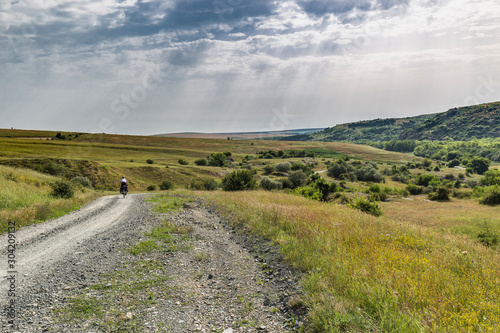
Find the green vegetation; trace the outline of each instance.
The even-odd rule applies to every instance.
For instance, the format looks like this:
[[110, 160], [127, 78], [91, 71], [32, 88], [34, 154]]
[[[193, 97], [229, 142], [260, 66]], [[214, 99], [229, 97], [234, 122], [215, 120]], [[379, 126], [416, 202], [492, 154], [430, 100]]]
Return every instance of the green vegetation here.
[[[479, 139], [484, 138], [495, 138], [499, 136], [500, 130], [500, 102], [457, 108], [442, 113], [404, 118], [379, 119], [343, 124], [314, 133], [282, 138], [287, 141], [322, 141], [326, 142], [337, 141], [364, 143], [386, 141], [385, 149], [397, 151], [411, 152], [412, 140], [454, 140], [467, 141], [473, 138]], [[393, 140], [402, 140], [397, 142]]]
[[422, 116], [402, 118], [379, 119], [343, 124], [332, 127], [316, 133], [299, 135], [283, 138], [280, 140], [289, 141], [316, 141], [331, 142], [335, 141], [354, 142], [384, 141], [397, 140], [403, 131], [408, 130], [417, 125], [421, 124], [436, 115], [422, 115]]
[[222, 181], [222, 188], [226, 191], [236, 191], [251, 190], [257, 188], [257, 183], [255, 179], [254, 175], [251, 171], [245, 170], [237, 170], [239, 171], [234, 171], [228, 174]]
[[[375, 217], [337, 205], [328, 204], [291, 195], [262, 191], [258, 192], [218, 192], [206, 193], [205, 197], [212, 201], [236, 223], [240, 223], [254, 232], [269, 238], [279, 245], [284, 256], [296, 267], [304, 272], [303, 286], [305, 293], [303, 300], [308, 307], [311, 332], [365, 331], [398, 332], [468, 332], [493, 330], [500, 325], [500, 290], [496, 286], [499, 276], [500, 254], [489, 247], [441, 229], [429, 229], [410, 223], [394, 220], [385, 214], [381, 217]], [[391, 205], [410, 220], [414, 217], [397, 205]], [[439, 204], [422, 202], [444, 210]], [[419, 208], [420, 213], [427, 213], [425, 209]], [[478, 240], [479, 231], [473, 235]], [[415, 204], [408, 200], [407, 205]]]
[[[304, 301], [308, 308], [312, 331], [323, 332], [351, 331], [458, 332], [486, 331], [500, 325], [500, 295], [495, 281], [499, 280], [498, 236], [500, 232], [498, 213], [500, 173], [494, 158], [500, 141], [490, 139], [436, 142], [410, 140], [386, 142], [382, 148], [405, 151], [414, 145], [415, 155], [382, 150], [372, 146], [342, 143], [187, 139], [62, 133], [57, 139], [41, 140], [34, 131], [32, 140], [14, 130], [10, 139], [5, 131], [0, 131], [0, 188], [0, 216], [2, 220], [15, 219], [21, 226], [50, 218], [76, 208], [109, 190], [117, 193], [118, 181], [123, 174], [128, 179], [130, 191], [182, 188], [205, 192], [188, 192], [204, 197], [230, 212], [234, 221], [280, 245], [288, 261], [304, 273]], [[138, 256], [182, 249], [182, 240], [189, 233], [166, 222], [148, 235], [147, 239], [130, 248], [129, 252]], [[118, 286], [93, 286], [99, 290], [117, 291], [137, 286], [142, 291], [161, 287], [162, 277], [155, 272], [147, 284], [140, 286], [138, 280], [122, 272], [113, 276]], [[153, 198], [156, 211], [169, 211], [182, 208], [189, 199], [183, 197], [183, 189]], [[72, 300], [73, 311], [85, 314], [87, 308], [100, 324], [99, 305], [82, 293], [82, 298]], [[99, 326], [104, 331], [110, 327], [124, 327], [123, 332], [140, 323], [134, 318], [122, 319], [123, 308], [106, 319], [116, 323], [109, 327]], [[64, 198], [66, 185], [74, 191], [73, 198]], [[60, 195], [53, 195], [55, 184], [66, 184], [58, 186]], [[220, 186], [227, 191], [216, 191]]]
[[[17, 228], [40, 222], [63, 215], [82, 206], [86, 203], [98, 197], [100, 194], [92, 190], [82, 187], [75, 189], [67, 182], [57, 177], [26, 169], [8, 167], [0, 165], [0, 233], [7, 232], [7, 224], [9, 220], [14, 222]], [[56, 184], [64, 183], [60, 187]], [[72, 196], [68, 195], [73, 192]]]

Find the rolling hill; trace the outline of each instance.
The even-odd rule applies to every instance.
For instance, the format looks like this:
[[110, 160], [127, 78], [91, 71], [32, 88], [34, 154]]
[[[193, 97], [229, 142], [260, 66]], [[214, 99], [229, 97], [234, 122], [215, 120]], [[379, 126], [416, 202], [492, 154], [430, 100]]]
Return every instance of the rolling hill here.
[[422, 115], [413, 117], [401, 118], [378, 119], [337, 125], [315, 133], [287, 137], [281, 139], [288, 141], [321, 141], [325, 142], [340, 141], [356, 142], [402, 140], [412, 139], [417, 140], [468, 140], [472, 138], [495, 138], [500, 136], [500, 102], [490, 103], [453, 109], [442, 113]]
[[495, 138], [500, 136], [500, 102], [492, 103], [452, 109], [446, 112], [439, 114], [432, 118], [425, 121], [424, 122], [404, 131], [400, 134], [399, 139], [432, 140], [444, 140], [451, 139], [465, 141], [474, 137], [479, 138]]

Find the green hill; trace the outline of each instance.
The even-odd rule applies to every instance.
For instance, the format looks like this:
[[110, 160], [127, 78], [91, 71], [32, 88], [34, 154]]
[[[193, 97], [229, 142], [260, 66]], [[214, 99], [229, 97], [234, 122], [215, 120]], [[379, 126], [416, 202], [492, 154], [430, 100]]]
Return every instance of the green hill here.
[[378, 119], [337, 125], [315, 133], [287, 137], [282, 139], [288, 141], [322, 141], [326, 142], [343, 141], [353, 142], [366, 141], [388, 141], [398, 139], [401, 133], [418, 125], [435, 116], [434, 114], [413, 117], [401, 118]]
[[446, 112], [441, 113], [426, 121], [402, 132], [398, 138], [402, 140], [408, 139], [423, 140], [444, 140], [451, 139], [463, 141], [467, 141], [474, 137], [479, 138], [495, 138], [500, 136], [500, 102], [491, 103], [452, 109]]
[[326, 142], [339, 141], [358, 142], [402, 140], [468, 140], [472, 138], [495, 138], [500, 136], [500, 102], [451, 109], [447, 112], [424, 115], [414, 117], [400, 118], [379, 119], [342, 124], [314, 133], [287, 137], [282, 139], [288, 141], [321, 141]]

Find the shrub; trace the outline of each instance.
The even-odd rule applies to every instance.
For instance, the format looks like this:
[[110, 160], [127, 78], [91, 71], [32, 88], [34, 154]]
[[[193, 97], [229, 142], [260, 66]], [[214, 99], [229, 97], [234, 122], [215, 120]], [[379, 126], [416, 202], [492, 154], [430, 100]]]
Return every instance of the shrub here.
[[209, 191], [213, 191], [218, 189], [219, 186], [217, 181], [214, 179], [210, 179], [212, 178], [205, 180], [203, 184], [205, 190]]
[[211, 153], [209, 157], [208, 165], [211, 166], [221, 167], [228, 166], [229, 164], [228, 160], [228, 156], [223, 153]]
[[282, 184], [282, 188], [285, 189], [292, 189], [293, 187], [293, 183], [287, 178], [283, 178], [278, 181]]
[[334, 178], [341, 179], [341, 175], [342, 175], [354, 172], [354, 168], [353, 166], [346, 163], [345, 161], [339, 160], [334, 163], [328, 168], [327, 175], [330, 177]]
[[268, 175], [274, 173], [275, 171], [275, 167], [272, 165], [266, 165], [264, 168], [264, 174]]
[[467, 165], [467, 167], [473, 170], [473, 172], [481, 175], [485, 173], [489, 168], [490, 162], [488, 159], [480, 157], [475, 157], [469, 161]]
[[488, 186], [499, 185], [500, 185], [500, 169], [494, 169], [496, 170], [491, 170], [484, 173], [484, 177], [481, 179], [481, 183]]
[[484, 245], [489, 247], [497, 245], [499, 241], [499, 236], [491, 227], [491, 225], [485, 222], [481, 227], [481, 231], [479, 232], [477, 236], [480, 242]]
[[52, 190], [51, 195], [55, 197], [67, 199], [72, 198], [74, 195], [74, 189], [72, 185], [68, 182], [63, 180], [59, 180], [52, 184], [51, 183]]
[[250, 190], [256, 188], [257, 183], [252, 172], [248, 170], [237, 170], [239, 171], [234, 171], [230, 173], [224, 178], [222, 182], [222, 186], [225, 191], [233, 191]]
[[269, 177], [264, 177], [261, 182], [260, 184], [263, 189], [268, 190], [280, 190], [283, 186], [283, 184], [282, 183], [278, 181], [274, 181], [268, 178]]
[[411, 195], [417, 195], [422, 194], [423, 191], [422, 188], [414, 184], [410, 184], [406, 186], [406, 188]]
[[194, 161], [195, 164], [199, 166], [207, 166], [208, 164], [207, 160], [203, 158], [199, 159], [198, 159]]
[[318, 200], [316, 201], [322, 200], [323, 195], [322, 194], [317, 188], [314, 188], [309, 186], [307, 187], [299, 187], [295, 188], [294, 193], [313, 200]]
[[151, 159], [147, 159], [146, 162], [148, 164], [154, 164], [154, 161]]
[[156, 185], [150, 185], [145, 189], [148, 191], [152, 191], [156, 190]]
[[416, 180], [416, 184], [422, 186], [429, 186], [429, 183], [434, 180], [439, 180], [437, 176], [430, 174], [422, 174], [418, 176]]
[[329, 194], [341, 191], [341, 188], [338, 187], [336, 183], [332, 182], [331, 183], [327, 181], [323, 178], [319, 178], [310, 184], [310, 186], [316, 189], [321, 193], [321, 197], [320, 200], [325, 201], [326, 201]]
[[160, 190], [170, 190], [174, 188], [174, 185], [172, 181], [168, 180], [163, 180], [159, 185]]
[[307, 182], [308, 177], [304, 171], [300, 170], [299, 170], [291, 173], [288, 178], [291, 181], [292, 185], [293, 183], [292, 188], [300, 187], [306, 184]]
[[178, 160], [178, 163], [181, 165], [187, 165], [189, 164], [186, 160], [181, 158], [181, 159]]
[[429, 200], [438, 201], [447, 201], [449, 200], [450, 190], [447, 188], [443, 186], [439, 186], [436, 191], [429, 194], [428, 197]]
[[459, 166], [460, 165], [460, 161], [458, 159], [454, 159], [452, 160], [448, 163], [448, 167], [452, 168], [456, 166]]
[[282, 173], [286, 173], [290, 171], [291, 167], [290, 163], [286, 162], [282, 163], [280, 163], [276, 165], [275, 170]]
[[204, 188], [204, 184], [202, 180], [198, 179], [192, 179], [189, 186], [189, 189], [194, 190], [203, 190]]
[[362, 197], [357, 197], [353, 203], [352, 199], [347, 201], [347, 206], [364, 212], [375, 216], [380, 216], [383, 214], [381, 209], [379, 205], [378, 204], [374, 202], [370, 202], [370, 201]]
[[71, 182], [85, 188], [92, 188], [92, 184], [90, 180], [86, 177], [79, 176], [71, 179]]
[[487, 189], [484, 196], [480, 199], [480, 203], [482, 204], [489, 205], [496, 205], [500, 204], [500, 186], [496, 185]]
[[296, 171], [300, 170], [304, 171], [304, 173], [308, 174], [312, 173], [312, 169], [310, 165], [307, 165], [300, 162], [296, 162], [291, 165], [291, 169], [292, 171]]
[[375, 168], [370, 164], [365, 166], [356, 168], [354, 172], [355, 175], [357, 180], [364, 181], [370, 181], [379, 183], [380, 182], [384, 181], [384, 176]]

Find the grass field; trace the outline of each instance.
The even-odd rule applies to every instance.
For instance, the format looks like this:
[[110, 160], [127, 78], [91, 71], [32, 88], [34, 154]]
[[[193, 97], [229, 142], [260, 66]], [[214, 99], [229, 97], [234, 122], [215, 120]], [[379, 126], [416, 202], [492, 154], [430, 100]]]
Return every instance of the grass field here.
[[[470, 332], [498, 331], [500, 323], [500, 254], [497, 246], [485, 246], [478, 238], [479, 234], [500, 235], [500, 207], [479, 205], [476, 199], [452, 199], [447, 202], [429, 202], [423, 194], [406, 199], [396, 196], [391, 197], [391, 201], [380, 203], [384, 215], [377, 218], [336, 203], [324, 203], [281, 192], [196, 192], [184, 190], [195, 180], [214, 178], [220, 180], [228, 173], [240, 167], [256, 169], [256, 178], [262, 179], [264, 165], [282, 163], [283, 159], [259, 159], [258, 152], [270, 150], [303, 150], [316, 153], [317, 157], [305, 159], [315, 163], [314, 171], [325, 171], [328, 161], [347, 155], [353, 160], [359, 159], [379, 162], [379, 169], [419, 159], [412, 155], [384, 151], [369, 146], [339, 143], [196, 139], [69, 133], [62, 133], [64, 140], [51, 140], [58, 132], [0, 130], [0, 232], [5, 232], [6, 221], [14, 220], [19, 227], [58, 216], [79, 207], [98, 196], [117, 192], [117, 183], [122, 174], [128, 178], [131, 192], [143, 192], [164, 180], [171, 180], [181, 194], [200, 196], [218, 206], [222, 212], [244, 228], [275, 241], [291, 264], [304, 274], [303, 285], [305, 292], [303, 302], [307, 305], [314, 332]], [[80, 189], [72, 199], [55, 198], [51, 193], [53, 184], [60, 179], [69, 180], [77, 176], [88, 177], [95, 189]], [[217, 152], [232, 152], [233, 165], [228, 167], [196, 166], [193, 161]], [[352, 195], [366, 195], [367, 183], [346, 181]], [[443, 168], [439, 171], [427, 172], [442, 177], [451, 173], [455, 178], [465, 170]], [[382, 186], [402, 190], [407, 186], [388, 177]], [[422, 169], [411, 169], [412, 174], [426, 171]], [[187, 160], [188, 165], [179, 165], [179, 159]], [[301, 161], [305, 158], [291, 158], [288, 162]], [[466, 178], [478, 180], [479, 176], [473, 175]], [[332, 181], [324, 172], [321, 176]]]
[[495, 250], [484, 246], [465, 237], [441, 230], [435, 226], [429, 227], [411, 221], [411, 212], [404, 221], [387, 217], [377, 218], [337, 205], [327, 204], [281, 193], [257, 192], [213, 192], [202, 195], [222, 208], [222, 212], [251, 231], [271, 239], [280, 246], [286, 258], [298, 269], [304, 273], [303, 285], [306, 294], [303, 300], [309, 309], [309, 315], [315, 332], [446, 332], [496, 332], [500, 324], [500, 254]]
[[8, 221], [13, 221], [17, 228], [44, 221], [48, 219], [58, 217], [78, 208], [103, 194], [91, 190], [79, 191], [73, 198], [69, 199], [56, 198], [51, 195], [52, 189], [50, 185], [55, 182], [58, 178], [26, 169], [13, 168], [0, 165], [0, 233], [5, 233], [7, 230]]

